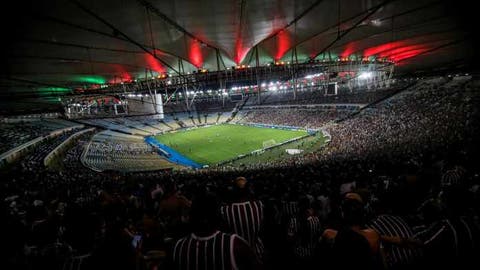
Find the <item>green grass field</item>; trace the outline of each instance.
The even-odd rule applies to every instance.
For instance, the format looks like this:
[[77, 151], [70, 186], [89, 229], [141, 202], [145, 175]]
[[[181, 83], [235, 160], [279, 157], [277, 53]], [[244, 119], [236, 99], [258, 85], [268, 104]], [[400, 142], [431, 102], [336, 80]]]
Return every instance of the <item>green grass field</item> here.
[[309, 134], [305, 131], [295, 131], [237, 125], [225, 124], [227, 125], [219, 125], [160, 135], [154, 138], [160, 142], [174, 149], [183, 155], [188, 157], [198, 163], [205, 164], [216, 164], [222, 161], [228, 160], [242, 154], [246, 154], [252, 151], [263, 148], [263, 142], [273, 139], [277, 143], [283, 142], [294, 138], [303, 136]]
[[226, 164], [235, 167], [240, 167], [244, 165], [251, 165], [260, 163], [273, 162], [277, 162], [285, 159], [291, 157], [290, 155], [286, 153], [286, 149], [298, 149], [303, 150], [303, 155], [320, 151], [324, 147], [326, 139], [327, 139], [322, 132], [318, 132], [313, 136], [309, 136], [293, 142], [287, 143], [281, 146], [270, 149], [259, 155], [254, 155], [248, 156], [244, 158], [236, 160]]

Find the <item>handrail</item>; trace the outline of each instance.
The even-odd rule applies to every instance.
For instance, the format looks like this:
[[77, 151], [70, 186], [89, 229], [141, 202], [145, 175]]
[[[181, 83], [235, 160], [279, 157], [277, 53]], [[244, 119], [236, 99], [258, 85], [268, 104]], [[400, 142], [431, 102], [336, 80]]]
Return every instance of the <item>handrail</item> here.
[[74, 125], [76, 126], [72, 126], [52, 131], [48, 134], [43, 136], [38, 137], [23, 144], [7, 151], [7, 152], [2, 153], [0, 156], [0, 164], [3, 164], [4, 162], [9, 163], [15, 159], [17, 155], [18, 154], [24, 150], [45, 140], [51, 137], [56, 136], [64, 132], [74, 130], [72, 129], [78, 128], [82, 128], [85, 126], [83, 125]]
[[60, 144], [54, 149], [44, 158], [44, 163], [43, 161], [44, 166], [48, 166], [48, 165], [53, 157], [57, 154], [58, 150], [62, 148], [69, 142], [76, 137], [77, 137], [87, 132], [93, 131], [96, 129], [94, 128], [90, 128], [88, 129], [82, 130], [73, 134]]

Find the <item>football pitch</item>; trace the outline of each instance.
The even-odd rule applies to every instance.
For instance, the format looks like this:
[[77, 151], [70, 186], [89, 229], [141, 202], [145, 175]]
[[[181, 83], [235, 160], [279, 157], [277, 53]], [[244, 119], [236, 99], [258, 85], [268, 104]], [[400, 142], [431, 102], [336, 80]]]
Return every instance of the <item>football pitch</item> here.
[[230, 159], [242, 154], [246, 154], [259, 149], [263, 148], [264, 142], [274, 140], [277, 144], [291, 139], [303, 136], [308, 135], [307, 131], [303, 130], [298, 131], [237, 125], [226, 124], [181, 131], [155, 136], [155, 139], [161, 143], [166, 145], [183, 155], [198, 163], [211, 165]]

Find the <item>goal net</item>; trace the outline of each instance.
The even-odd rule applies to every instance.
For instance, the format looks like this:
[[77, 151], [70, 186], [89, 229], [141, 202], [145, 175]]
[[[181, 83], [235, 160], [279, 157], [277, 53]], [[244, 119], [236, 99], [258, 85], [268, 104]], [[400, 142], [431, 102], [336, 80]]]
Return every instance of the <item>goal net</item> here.
[[276, 144], [276, 141], [273, 139], [269, 139], [271, 140], [264, 141], [263, 144], [263, 148], [267, 148], [272, 146]]

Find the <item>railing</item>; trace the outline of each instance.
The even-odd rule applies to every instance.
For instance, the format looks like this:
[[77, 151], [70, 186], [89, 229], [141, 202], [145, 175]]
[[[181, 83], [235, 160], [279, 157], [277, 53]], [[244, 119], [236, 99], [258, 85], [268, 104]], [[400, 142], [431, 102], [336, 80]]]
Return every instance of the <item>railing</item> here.
[[95, 130], [95, 128], [90, 128], [88, 129], [79, 131], [79, 132], [73, 134], [64, 141], [53, 150], [44, 158], [44, 163], [43, 161], [44, 166], [48, 167], [51, 161], [59, 152], [59, 151], [73, 139], [85, 133], [90, 132]]
[[70, 131], [77, 128], [82, 128], [85, 126], [83, 125], [77, 125], [69, 127], [68, 127], [52, 131], [47, 135], [39, 137], [27, 142], [8, 151], [0, 155], [0, 164], [3, 165], [10, 163], [17, 159], [20, 156], [26, 151], [35, 145], [47, 139], [52, 137], [57, 136], [65, 132]]

